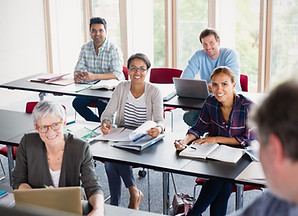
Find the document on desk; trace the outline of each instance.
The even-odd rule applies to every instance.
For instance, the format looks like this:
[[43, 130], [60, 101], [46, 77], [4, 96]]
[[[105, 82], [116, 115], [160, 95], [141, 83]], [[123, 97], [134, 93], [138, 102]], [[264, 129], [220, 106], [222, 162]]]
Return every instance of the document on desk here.
[[79, 121], [73, 124], [70, 124], [66, 126], [66, 131], [70, 132], [71, 133], [77, 137], [82, 139], [86, 141], [86, 142], [90, 142], [94, 140], [94, 139], [102, 134], [101, 130], [100, 125], [99, 123], [89, 122], [81, 122]]
[[139, 139], [135, 141], [125, 142], [121, 142], [113, 144], [112, 145], [112, 146], [117, 148], [133, 150], [137, 151], [141, 151], [146, 148], [147, 148], [152, 145], [156, 143], [162, 139], [164, 138], [165, 134], [160, 134], [156, 137], [153, 137], [149, 135], [145, 135], [140, 138]]
[[103, 135], [105, 134], [103, 134], [93, 139], [96, 140], [104, 141], [117, 142], [130, 142], [129, 135], [133, 130], [122, 127], [118, 128], [112, 128], [109, 134]]
[[235, 180], [239, 180], [252, 183], [257, 183], [266, 185], [266, 180], [261, 163], [256, 161], [253, 161], [237, 176]]
[[243, 149], [236, 148], [225, 145], [221, 145], [217, 143], [213, 143], [209, 144], [192, 144], [190, 145], [179, 153], [179, 156], [194, 158], [211, 159], [222, 161], [224, 162], [237, 163], [238, 161], [243, 155], [245, 153]]
[[66, 73], [64, 74], [45, 74], [47, 75], [37, 77], [29, 80], [29, 81], [34, 82], [49, 84], [59, 85], [66, 86], [74, 83], [74, 80], [72, 75], [69, 74], [71, 73]]

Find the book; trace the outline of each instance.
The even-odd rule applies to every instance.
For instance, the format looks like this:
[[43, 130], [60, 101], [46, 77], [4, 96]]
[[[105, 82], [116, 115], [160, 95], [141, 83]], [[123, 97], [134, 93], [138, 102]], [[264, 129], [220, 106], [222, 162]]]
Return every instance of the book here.
[[162, 134], [161, 134], [155, 138], [149, 135], [148, 136], [146, 131], [153, 127], [157, 125], [154, 121], [147, 121], [134, 130], [122, 127], [118, 128], [112, 128], [109, 134], [102, 134], [93, 138], [91, 142], [98, 141], [98, 140], [103, 141], [107, 141], [115, 143], [111, 145], [114, 147], [128, 149], [137, 150], [135, 151], [140, 151], [154, 144], [160, 140], [166, 135]]
[[164, 138], [165, 134], [159, 134], [157, 137], [153, 137], [149, 135], [145, 135], [138, 139], [139, 140], [127, 142], [123, 142], [112, 144], [113, 147], [124, 149], [128, 149], [138, 151], [142, 151], [142, 150], [151, 146], [159, 141]]
[[209, 159], [219, 160], [220, 161], [232, 163], [237, 163], [240, 158], [246, 153], [243, 149], [231, 147], [226, 145], [221, 145], [217, 143], [213, 143], [211, 144], [192, 144], [190, 145], [179, 153], [179, 156], [194, 158]]
[[125, 142], [136, 141], [141, 138], [145, 136], [150, 128], [156, 127], [157, 124], [153, 121], [145, 121], [144, 123], [134, 130], [122, 127], [118, 128], [111, 128], [111, 130], [109, 134], [102, 134], [99, 136], [95, 138], [95, 139], [103, 141], [120, 142]]
[[102, 89], [113, 90], [120, 82], [119, 80], [115, 79], [110, 79], [108, 80], [101, 80], [92, 86], [90, 89]]
[[43, 76], [37, 77], [29, 80], [32, 82], [44, 83], [49, 84], [64, 85], [68, 85], [74, 83], [73, 77], [65, 77], [71, 73], [66, 73], [64, 74], [47, 74]]
[[266, 180], [261, 163], [256, 161], [253, 161], [234, 179], [236, 180], [243, 181], [253, 183], [257, 183], [261, 184], [266, 185]]

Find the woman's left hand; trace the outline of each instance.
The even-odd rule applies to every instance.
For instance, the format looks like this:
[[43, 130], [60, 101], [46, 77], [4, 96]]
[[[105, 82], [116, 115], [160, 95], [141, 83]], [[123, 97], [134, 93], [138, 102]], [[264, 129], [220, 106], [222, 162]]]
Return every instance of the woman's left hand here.
[[160, 133], [159, 127], [154, 127], [156, 128], [152, 128], [148, 130], [147, 129], [147, 134], [153, 137], [157, 137]]
[[205, 144], [216, 143], [217, 141], [216, 137], [204, 137], [206, 138], [197, 139], [193, 141], [193, 143], [200, 144]]

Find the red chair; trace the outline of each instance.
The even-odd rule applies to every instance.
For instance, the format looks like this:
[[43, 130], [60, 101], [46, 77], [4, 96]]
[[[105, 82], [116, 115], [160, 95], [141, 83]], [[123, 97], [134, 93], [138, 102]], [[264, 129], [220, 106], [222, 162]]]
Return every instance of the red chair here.
[[240, 74], [240, 83], [242, 90], [242, 91], [247, 92], [248, 92], [248, 76], [243, 74]]
[[[172, 84], [173, 82], [173, 77], [180, 77], [182, 72], [182, 70], [173, 68], [152, 68], [150, 74], [150, 80], [148, 80], [152, 83], [165, 84]], [[173, 131], [173, 115], [172, 110], [177, 109], [174, 107], [165, 107], [164, 110], [164, 118], [165, 116], [165, 112], [170, 112], [171, 114], [171, 131]]]

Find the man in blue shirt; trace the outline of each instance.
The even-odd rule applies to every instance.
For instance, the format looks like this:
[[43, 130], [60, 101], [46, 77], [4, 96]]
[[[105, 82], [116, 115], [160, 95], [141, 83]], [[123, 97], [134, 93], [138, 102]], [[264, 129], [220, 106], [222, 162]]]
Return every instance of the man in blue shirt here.
[[[122, 71], [123, 63], [123, 56], [121, 50], [114, 44], [107, 39], [107, 24], [105, 19], [98, 17], [94, 17], [90, 19], [90, 35], [92, 40], [82, 46], [78, 61], [75, 70], [74, 75], [74, 79], [76, 83], [112, 79], [124, 80], [124, 76]], [[73, 101], [73, 106], [78, 113], [88, 121], [92, 121], [99, 122], [100, 120], [101, 114], [104, 110], [107, 104], [107, 101], [90, 98], [82, 97], [76, 97]], [[98, 112], [99, 116], [95, 115], [94, 112], [89, 109], [88, 105], [96, 103], [98, 108]]]
[[[219, 35], [215, 29], [211, 28], [208, 28], [203, 30], [200, 34], [200, 41], [203, 47], [203, 49], [196, 51], [189, 61], [187, 66], [181, 75], [181, 78], [187, 78], [194, 79], [199, 72], [200, 78], [206, 80], [210, 90], [210, 76], [213, 70], [219, 66], [226, 66], [230, 68], [233, 72], [235, 76], [236, 87], [234, 88], [238, 91], [241, 91], [240, 80], [240, 61], [236, 51], [226, 48], [220, 48], [220, 39]], [[200, 110], [191, 110], [186, 112], [183, 117], [186, 124], [193, 126], [198, 118]]]
[[258, 134], [260, 145], [259, 155], [260, 159], [268, 185], [269, 191], [255, 201], [247, 208], [243, 211], [237, 213], [237, 215], [248, 216], [252, 216], [256, 215], [261, 216], [277, 216], [281, 215], [290, 216], [298, 215], [298, 131], [297, 127], [298, 123], [298, 80], [294, 81], [288, 81], [276, 87], [256, 110], [253, 114], [252, 118], [257, 127]]

